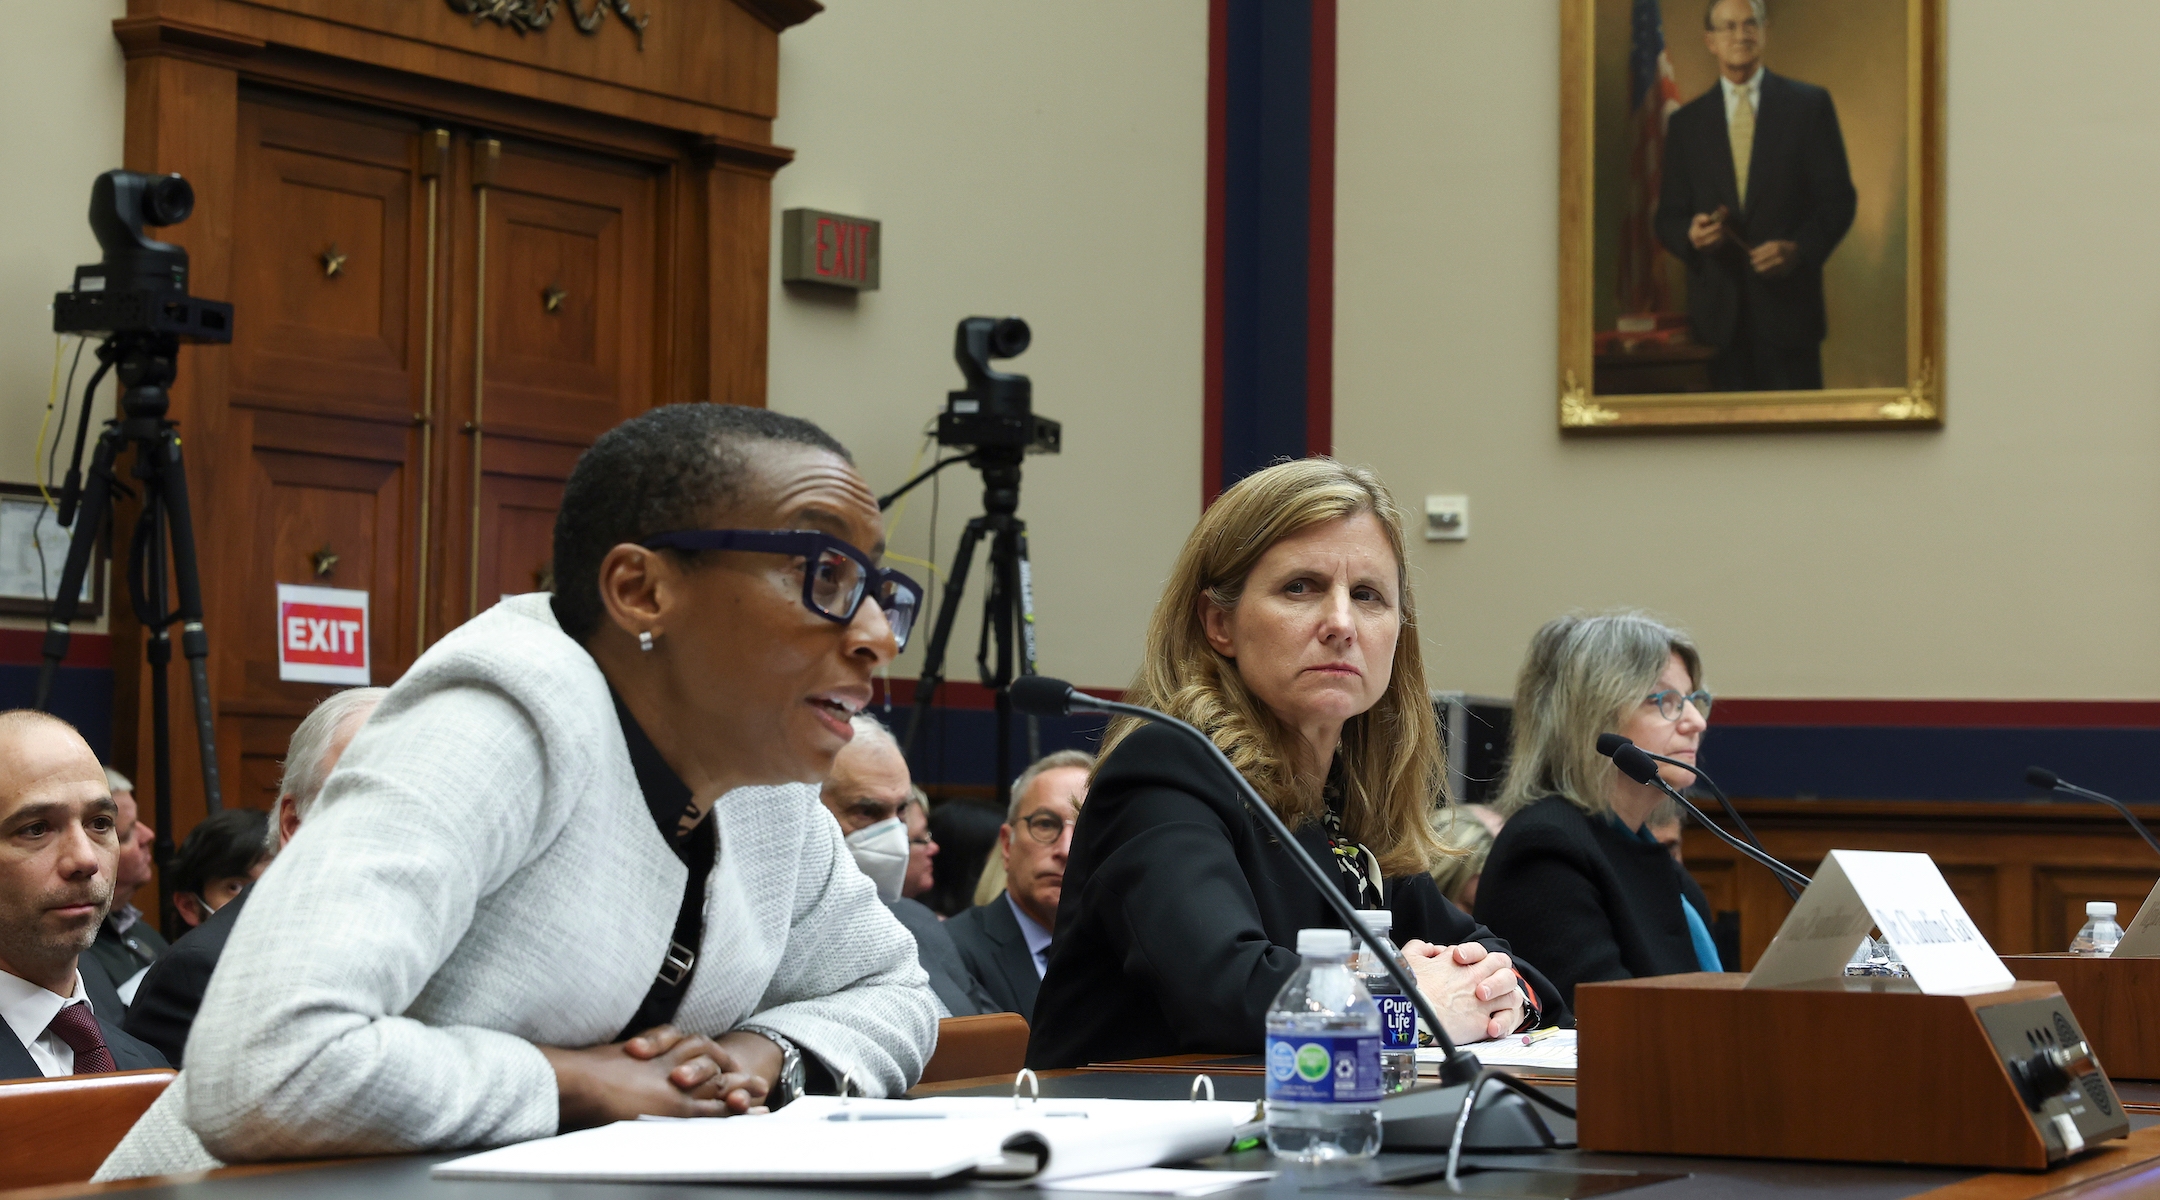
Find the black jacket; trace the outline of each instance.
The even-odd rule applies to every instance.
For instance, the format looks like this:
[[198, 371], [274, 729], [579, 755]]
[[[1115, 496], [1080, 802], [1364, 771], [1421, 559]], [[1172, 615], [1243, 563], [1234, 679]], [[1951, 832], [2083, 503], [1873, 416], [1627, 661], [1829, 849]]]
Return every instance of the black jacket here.
[[1002, 1011], [1015, 1012], [1031, 1022], [1041, 983], [1033, 956], [1005, 892], [983, 905], [967, 909], [947, 922], [947, 928], [964, 964]]
[[[1218, 763], [1171, 728], [1149, 724], [1129, 735], [1099, 766], [1074, 832], [1049, 966], [1036, 1005], [1027, 1064], [1040, 1068], [1195, 1052], [1251, 1055], [1262, 1050], [1266, 1008], [1301, 962], [1293, 948], [1300, 928], [1340, 927], [1322, 896], [1300, 873], [1289, 852], [1247, 811]], [[1512, 951], [1443, 898], [1428, 875], [1386, 881], [1396, 940], [1454, 944], [1474, 940], [1502, 953]], [[1551, 984], [1519, 958], [1517, 964], [1551, 1021], [1566, 1017]], [[1316, 824], [1296, 833], [1307, 851], [1327, 862], [1324, 835]]]
[[887, 905], [889, 909], [916, 940], [919, 963], [928, 975], [931, 988], [952, 1016], [971, 1016], [1002, 1011], [970, 974], [945, 927], [935, 912], [916, 900], [902, 898]]
[[117, 930], [112, 917], [108, 916], [100, 925], [95, 941], [87, 953], [97, 961], [115, 985], [123, 983], [154, 963], [168, 948], [168, 944], [146, 917], [140, 916], [132, 922], [124, 934]]
[[[163, 1068], [170, 1065], [156, 1050], [124, 1032], [116, 1018], [122, 1007], [110, 977], [96, 959], [86, 953], [78, 958], [78, 969], [86, 996], [99, 1021], [101, 1034], [114, 1060], [116, 1071]], [[40, 1078], [44, 1074], [10, 1027], [0, 1022], [0, 1080]]]
[[173, 1066], [180, 1067], [186, 1040], [221, 953], [253, 887], [249, 886], [197, 926], [181, 936], [147, 973], [126, 1016], [126, 1032], [157, 1048]]
[[1709, 904], [1696, 882], [1664, 847], [1645, 842], [1601, 817], [1590, 816], [1563, 797], [1554, 794], [1510, 817], [1494, 844], [1480, 878], [1475, 908], [1477, 917], [1544, 967], [1571, 1008], [1580, 983], [1695, 972], [1701, 969], [1680, 903], [1682, 895], [1709, 924]]
[[[1668, 125], [1659, 203], [1654, 220], [1658, 240], [1687, 266], [1690, 331], [1696, 343], [1721, 348], [1732, 345], [1744, 296], [1759, 340], [1771, 345], [1802, 349], [1823, 341], [1826, 326], [1821, 267], [1854, 222], [1856, 199], [1834, 103], [1825, 89], [1763, 71], [1760, 108], [1750, 155], [1747, 207], [1739, 202], [1721, 83], [1674, 112]], [[1695, 250], [1687, 236], [1693, 216], [1711, 213], [1721, 204], [1729, 210], [1728, 223], [1750, 247], [1768, 240], [1792, 240], [1799, 246], [1800, 264], [1782, 278], [1766, 279], [1753, 271], [1746, 253], [1728, 242], [1707, 253]]]

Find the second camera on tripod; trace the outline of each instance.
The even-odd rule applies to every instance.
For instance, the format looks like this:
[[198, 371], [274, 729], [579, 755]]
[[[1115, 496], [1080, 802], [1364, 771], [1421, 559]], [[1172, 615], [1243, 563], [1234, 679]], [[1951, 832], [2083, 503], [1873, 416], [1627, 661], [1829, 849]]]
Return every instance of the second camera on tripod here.
[[1027, 376], [992, 369], [990, 360], [1016, 358], [1030, 346], [1031, 334], [1027, 322], [1019, 318], [967, 317], [956, 328], [955, 358], [968, 383], [965, 388], [948, 393], [948, 402], [937, 423], [937, 442], [943, 446], [972, 448], [977, 451], [1057, 454], [1061, 448], [1060, 422], [1036, 415], [1032, 410], [1031, 383]]

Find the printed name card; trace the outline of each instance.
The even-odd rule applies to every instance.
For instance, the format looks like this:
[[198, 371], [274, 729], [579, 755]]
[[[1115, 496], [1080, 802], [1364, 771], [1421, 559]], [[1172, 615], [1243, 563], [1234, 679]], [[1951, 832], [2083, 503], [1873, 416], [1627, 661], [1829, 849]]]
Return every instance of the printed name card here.
[[1789, 987], [1831, 983], [1843, 979], [1845, 965], [1871, 928], [1877, 928], [1903, 961], [1920, 991], [1930, 994], [1963, 994], [2009, 986], [2015, 980], [1966, 914], [1931, 858], [1925, 854], [1839, 850], [1831, 851], [1750, 976], [1748, 988]]
[[2160, 957], [2160, 881], [2154, 887], [2130, 921], [2123, 922], [2123, 937], [2110, 956], [2114, 958], [2135, 958]]
[[279, 584], [277, 588], [277, 634], [279, 678], [285, 681], [356, 685], [371, 684], [369, 654], [368, 591]]

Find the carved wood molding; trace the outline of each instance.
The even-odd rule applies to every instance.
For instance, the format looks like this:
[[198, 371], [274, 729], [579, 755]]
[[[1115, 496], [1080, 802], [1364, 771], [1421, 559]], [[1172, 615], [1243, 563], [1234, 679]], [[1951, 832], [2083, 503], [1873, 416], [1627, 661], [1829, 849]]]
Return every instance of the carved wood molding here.
[[806, 21], [824, 10], [824, 5], [818, 0], [735, 0], [739, 7], [749, 12], [775, 31], [781, 31]]
[[560, 3], [565, 4], [572, 24], [581, 34], [595, 35], [610, 11], [635, 34], [639, 50], [644, 48], [644, 33], [651, 20], [651, 15], [638, 16], [633, 14], [628, 0], [595, 0], [591, 12], [580, 11], [577, 0], [445, 0], [453, 11], [472, 17], [475, 23], [491, 20], [522, 35], [527, 32], [541, 32], [551, 27]]
[[156, 54], [177, 54], [184, 57], [225, 60], [249, 57], [263, 50], [267, 44], [262, 39], [164, 16], [151, 15], [116, 19], [113, 24], [114, 35], [122, 46], [124, 57], [131, 59]]

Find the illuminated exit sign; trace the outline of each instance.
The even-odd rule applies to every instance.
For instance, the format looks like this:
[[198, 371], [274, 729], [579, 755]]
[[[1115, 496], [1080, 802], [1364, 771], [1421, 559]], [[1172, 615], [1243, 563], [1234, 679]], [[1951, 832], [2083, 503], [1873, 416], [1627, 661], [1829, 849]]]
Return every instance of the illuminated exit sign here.
[[876, 290], [879, 286], [880, 221], [804, 208], [786, 210], [783, 215], [782, 274], [783, 282], [805, 282], [861, 290]]

